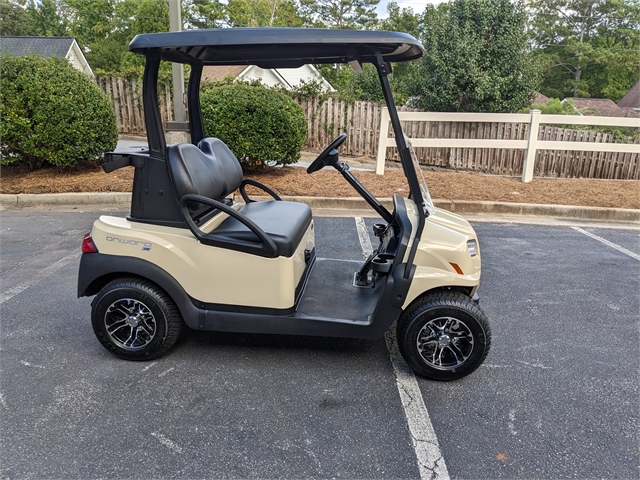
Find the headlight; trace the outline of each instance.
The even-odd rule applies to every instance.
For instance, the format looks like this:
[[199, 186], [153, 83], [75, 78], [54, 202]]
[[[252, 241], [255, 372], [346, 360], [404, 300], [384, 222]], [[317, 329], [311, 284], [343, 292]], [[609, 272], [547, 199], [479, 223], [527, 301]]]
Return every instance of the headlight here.
[[467, 245], [470, 255], [473, 257], [477, 255], [477, 243], [475, 239], [474, 239], [467, 241]]

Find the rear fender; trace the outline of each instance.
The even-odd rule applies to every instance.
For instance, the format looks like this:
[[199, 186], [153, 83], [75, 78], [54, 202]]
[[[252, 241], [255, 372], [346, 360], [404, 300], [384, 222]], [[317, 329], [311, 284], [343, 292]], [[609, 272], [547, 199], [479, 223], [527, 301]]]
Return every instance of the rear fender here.
[[186, 324], [193, 328], [197, 328], [200, 311], [177, 281], [163, 269], [145, 260], [133, 257], [109, 255], [97, 253], [83, 253], [81, 258], [78, 279], [78, 297], [95, 295], [106, 285], [113, 280], [124, 277], [132, 277], [143, 278], [156, 284], [168, 294], [176, 304]]

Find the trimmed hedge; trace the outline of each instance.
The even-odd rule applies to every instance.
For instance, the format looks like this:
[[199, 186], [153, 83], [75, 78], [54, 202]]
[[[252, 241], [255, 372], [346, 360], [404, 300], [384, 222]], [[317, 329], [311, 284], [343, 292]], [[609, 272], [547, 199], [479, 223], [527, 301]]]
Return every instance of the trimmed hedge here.
[[205, 85], [201, 94], [201, 104], [205, 133], [206, 137], [217, 137], [224, 141], [243, 164], [249, 166], [260, 166], [272, 162], [283, 165], [293, 163], [298, 160], [305, 141], [307, 128], [306, 121], [302, 107], [288, 96], [260, 85], [248, 85], [241, 82], [228, 85]]
[[3, 55], [0, 59], [0, 77], [2, 82], [0, 94], [1, 138], [2, 165], [20, 162], [35, 170], [48, 164], [59, 167], [72, 167], [83, 162], [101, 163], [103, 152], [113, 150], [119, 140], [115, 115], [109, 100], [87, 76], [75, 69], [64, 59], [33, 56], [13, 56]]

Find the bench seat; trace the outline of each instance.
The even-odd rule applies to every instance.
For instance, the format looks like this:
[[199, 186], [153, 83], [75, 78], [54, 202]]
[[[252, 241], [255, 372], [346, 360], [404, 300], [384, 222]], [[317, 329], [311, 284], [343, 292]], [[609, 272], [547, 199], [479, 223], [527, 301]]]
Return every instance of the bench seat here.
[[[258, 225], [276, 244], [280, 256], [289, 257], [293, 255], [304, 236], [312, 220], [311, 209], [305, 204], [295, 202], [275, 201], [268, 201], [264, 202], [255, 202], [247, 204], [239, 210], [241, 214]], [[257, 236], [238, 220], [232, 217], [228, 217], [212, 232], [227, 237], [247, 241], [257, 241]]]
[[[195, 195], [224, 204], [225, 197], [241, 186], [242, 180], [242, 172], [239, 161], [221, 140], [214, 138], [206, 138], [200, 142], [199, 147], [191, 144], [176, 144], [168, 147], [168, 167], [179, 200], [186, 195]], [[240, 216], [254, 223], [273, 241], [277, 249], [276, 256], [291, 257], [297, 249], [312, 221], [311, 209], [307, 205], [295, 202], [273, 201], [247, 203], [238, 212]], [[248, 242], [259, 245], [261, 240], [240, 219], [229, 216], [207, 236], [202, 231], [199, 240], [210, 244], [256, 254], [266, 253], [253, 247], [243, 248], [240, 244]], [[184, 214], [193, 217], [201, 214], [207, 206], [196, 201], [188, 203], [188, 207]], [[238, 245], [233, 245], [234, 240], [238, 241]]]

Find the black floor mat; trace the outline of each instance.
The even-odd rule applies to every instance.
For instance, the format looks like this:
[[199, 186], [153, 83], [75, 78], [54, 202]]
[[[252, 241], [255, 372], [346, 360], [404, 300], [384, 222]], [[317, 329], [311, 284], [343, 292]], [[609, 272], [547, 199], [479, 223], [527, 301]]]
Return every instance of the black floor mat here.
[[362, 262], [327, 259], [318, 259], [311, 274], [302, 299], [297, 310], [298, 313], [316, 317], [336, 318], [359, 321], [366, 321], [368, 316], [374, 312], [378, 297], [379, 288], [359, 288], [353, 286], [354, 273], [360, 269]]

